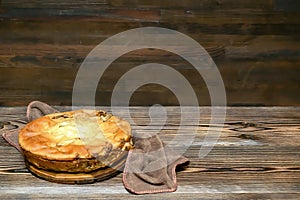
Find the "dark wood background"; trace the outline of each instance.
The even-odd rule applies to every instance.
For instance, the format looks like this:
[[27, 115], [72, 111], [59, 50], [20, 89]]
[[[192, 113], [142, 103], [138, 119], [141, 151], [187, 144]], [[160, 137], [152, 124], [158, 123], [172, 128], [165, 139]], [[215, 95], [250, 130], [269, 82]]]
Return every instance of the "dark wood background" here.
[[[78, 68], [85, 57], [95, 46], [112, 35], [133, 28], [153, 26], [174, 29], [188, 35], [205, 47], [212, 57], [217, 65], [223, 78], [226, 89], [228, 104], [232, 106], [257, 106], [264, 105], [268, 106], [277, 105], [283, 106], [300, 105], [300, 1], [294, 0], [170, 0], [161, 1], [141, 0], [79, 0], [75, 1], [67, 0], [62, 1], [54, 0], [39, 1], [35, 0], [1, 0], [0, 8], [0, 106], [19, 106], [28, 104], [31, 100], [39, 100], [58, 105], [71, 105], [73, 85]], [[128, 70], [135, 66], [149, 62], [159, 62], [173, 67], [188, 78], [197, 93], [200, 105], [210, 105], [210, 100], [207, 89], [201, 77], [195, 75], [193, 68], [179, 57], [165, 51], [149, 49], [145, 49], [126, 54], [112, 64], [104, 75], [99, 85], [96, 97], [97, 105], [109, 105], [112, 89], [118, 78]], [[178, 101], [174, 95], [164, 87], [156, 85], [147, 85], [138, 89], [131, 98], [131, 105], [149, 105], [156, 103], [167, 105], [177, 105]]]

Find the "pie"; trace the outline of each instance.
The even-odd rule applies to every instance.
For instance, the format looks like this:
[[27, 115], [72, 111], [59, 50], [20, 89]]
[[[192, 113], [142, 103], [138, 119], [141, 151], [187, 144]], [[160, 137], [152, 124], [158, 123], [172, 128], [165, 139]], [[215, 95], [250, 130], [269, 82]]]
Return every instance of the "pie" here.
[[50, 114], [37, 119], [29, 123], [19, 131], [19, 143], [27, 163], [40, 169], [61, 172], [76, 173], [80, 172], [87, 173], [106, 167], [112, 164], [133, 147], [130, 124], [125, 120], [102, 111], [82, 109], [84, 110], [79, 110]]

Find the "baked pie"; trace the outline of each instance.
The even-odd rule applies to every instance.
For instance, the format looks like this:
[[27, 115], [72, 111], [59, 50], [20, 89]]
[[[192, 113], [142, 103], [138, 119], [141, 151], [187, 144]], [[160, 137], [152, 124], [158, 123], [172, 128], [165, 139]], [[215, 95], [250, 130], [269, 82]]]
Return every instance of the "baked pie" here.
[[56, 172], [77, 173], [87, 173], [104, 168], [109, 166], [122, 157], [124, 153], [133, 147], [130, 123], [103, 111], [87, 110], [83, 110], [65, 112], [50, 114], [37, 119], [27, 124], [19, 133], [19, 143], [27, 163], [39, 169]]

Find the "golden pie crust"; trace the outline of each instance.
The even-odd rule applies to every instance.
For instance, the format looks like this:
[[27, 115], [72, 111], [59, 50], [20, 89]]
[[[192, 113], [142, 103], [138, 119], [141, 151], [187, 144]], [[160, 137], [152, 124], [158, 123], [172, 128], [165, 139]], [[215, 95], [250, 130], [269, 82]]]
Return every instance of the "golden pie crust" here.
[[132, 140], [131, 129], [130, 124], [126, 121], [102, 111], [88, 110], [78, 110], [66, 112], [56, 113], [44, 116], [29, 123], [19, 132], [19, 143], [23, 151], [26, 161], [38, 168], [60, 172], [89, 172], [103, 168], [112, 164], [126, 152], [133, 147]]

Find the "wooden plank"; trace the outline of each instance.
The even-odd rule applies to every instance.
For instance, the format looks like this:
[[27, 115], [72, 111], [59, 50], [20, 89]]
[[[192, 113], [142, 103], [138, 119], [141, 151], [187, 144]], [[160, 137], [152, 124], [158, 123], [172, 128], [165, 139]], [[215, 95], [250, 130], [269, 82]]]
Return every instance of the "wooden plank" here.
[[[211, 107], [200, 107], [201, 113], [201, 120], [198, 126], [198, 137], [184, 154], [190, 161], [189, 166], [177, 173], [178, 189], [175, 193], [150, 195], [143, 196], [144, 198], [153, 199], [161, 198], [166, 199], [182, 198], [191, 199], [199, 198], [210, 199], [220, 198], [225, 199], [254, 198], [263, 198], [280, 199], [284, 197], [291, 199], [297, 199], [299, 195], [300, 181], [299, 142], [300, 116], [300, 107], [228, 107], [225, 125], [218, 142], [211, 152], [204, 159], [198, 157], [201, 141], [198, 141], [207, 129], [211, 111]], [[53, 198], [71, 198], [75, 197], [92, 198], [103, 198], [112, 197], [116, 199], [133, 198], [141, 198], [127, 192], [122, 185], [121, 174], [111, 179], [93, 184], [85, 185], [67, 185], [51, 183], [37, 178], [28, 173], [24, 166], [22, 158], [14, 148], [7, 145], [4, 140], [0, 140], [0, 197], [5, 198], [26, 198]], [[25, 115], [25, 107], [0, 107], [0, 120], [2, 124], [2, 130], [17, 128], [13, 125], [22, 125]], [[172, 139], [179, 124], [180, 107], [165, 107], [168, 114], [168, 121], [161, 133], [161, 137], [168, 141]], [[131, 107], [132, 118], [139, 123], [146, 125], [149, 119], [148, 112], [149, 107]], [[124, 116], [126, 107], [119, 107], [119, 116]], [[60, 110], [70, 110], [71, 107], [55, 107]], [[145, 131], [155, 131], [155, 127], [150, 127]], [[191, 107], [188, 112], [192, 114], [195, 110]], [[98, 107], [109, 111], [110, 107]], [[174, 148], [179, 148], [182, 143], [178, 143]], [[187, 126], [187, 132], [194, 126]], [[134, 126], [133, 129], [139, 128]]]
[[[228, 26], [234, 24], [239, 25], [246, 24], [250, 24], [255, 27], [255, 25], [266, 25], [264, 26], [280, 24], [283, 25], [295, 24], [299, 24], [299, 20], [292, 17], [293, 16], [299, 16], [299, 13], [295, 13], [291, 12], [287, 13], [259, 10], [255, 11], [246, 7], [243, 9], [238, 9], [226, 10], [218, 12], [212, 12], [208, 10], [206, 11], [196, 10], [190, 11], [192, 12], [187, 13], [182, 10], [173, 9], [171, 10], [162, 10], [161, 15], [162, 16], [160, 22], [164, 23], [171, 22], [178, 24], [183, 23], [189, 23], [189, 25], [193, 26], [193, 24], [205, 25], [205, 24], [218, 26], [216, 25], [227, 25], [229, 29], [232, 27]], [[244, 29], [251, 28], [243, 26]]]
[[18, 0], [2, 0], [1, 2], [1, 6], [5, 7], [24, 8], [58, 8], [65, 7], [70, 8], [75, 7], [88, 6], [93, 7], [101, 5], [106, 5], [108, 1], [104, 0], [78, 0], [74, 1], [70, 0], [61, 1], [53, 0], [46, 0], [42, 1], [34, 0], [28, 0], [24, 1]]
[[[253, 60], [262, 60], [266, 61], [273, 60], [285, 60], [287, 61], [299, 59], [299, 54], [298, 41], [300, 41], [300, 37], [267, 35], [261, 36], [234, 36], [226, 34], [224, 35], [220, 34], [215, 38], [210, 35], [204, 34], [200, 34], [197, 36], [191, 33], [187, 35], [196, 40], [203, 46], [213, 59], [232, 59], [244, 61]], [[4, 64], [10, 60], [12, 62], [20, 62], [20, 63], [32, 60], [33, 61], [38, 60], [42, 63], [41, 58], [57, 62], [62, 59], [72, 62], [81, 63], [86, 55], [101, 42], [101, 40], [98, 40], [97, 44], [95, 40], [93, 44], [68, 44], [68, 41], [64, 44], [57, 45], [44, 43], [38, 44], [27, 44], [22, 42], [6, 43], [7, 41], [2, 44], [0, 50], [0, 58]], [[127, 62], [136, 61], [140, 61], [151, 58], [151, 60], [157, 61], [173, 60], [180, 61], [180, 59], [172, 53], [161, 50], [147, 49], [142, 49], [140, 50], [131, 52], [124, 55], [126, 59], [121, 59]], [[186, 48], [181, 44], [175, 44], [181, 49]], [[118, 48], [117, 44], [116, 46], [112, 46], [112, 48]], [[107, 56], [111, 53], [107, 52]], [[106, 37], [103, 34], [103, 39]]]
[[211, 9], [211, 10], [218, 9], [223, 9], [242, 8], [246, 7], [254, 9], [270, 9], [272, 5], [272, 1], [268, 0], [260, 0], [256, 1], [246, 0], [241, 1], [231, 0], [216, 1], [204, 0], [197, 0], [199, 1], [189, 0], [184, 1], [176, 0], [167, 0], [158, 2], [158, 1], [143, 0], [141, 1], [130, 0], [126, 1], [120, 0], [109, 0], [108, 3], [113, 6], [118, 7], [126, 7], [149, 8], [161, 8], [172, 9], [176, 8], [187, 9], [206, 9], [204, 10]]
[[278, 11], [292, 12], [296, 12], [299, 11], [300, 7], [300, 5], [299, 1], [295, 0], [274, 0], [274, 9]]
[[[290, 35], [295, 36], [299, 35], [298, 23], [299, 24], [299, 13], [257, 13], [249, 11], [242, 11], [238, 10], [230, 12], [222, 12], [214, 14], [207, 12], [196, 12], [190, 16], [176, 10], [166, 11], [161, 13], [156, 11], [138, 11], [127, 9], [122, 10], [113, 10], [103, 11], [104, 13], [99, 12], [96, 17], [68, 17], [54, 18], [47, 16], [27, 19], [23, 16], [19, 18], [16, 16], [12, 16], [5, 20], [5, 14], [2, 15], [1, 28], [0, 27], [1, 41], [6, 43], [10, 42], [25, 43], [33, 42], [59, 44], [79, 44], [79, 37], [83, 45], [99, 43], [104, 38], [128, 29], [140, 27], [140, 22], [144, 22], [143, 26], [161, 26], [167, 28], [174, 29], [189, 35], [190, 34], [195, 36], [197, 41], [197, 34], [220, 35], [220, 34], [239, 35]], [[67, 38], [65, 34], [69, 34]]]
[[[6, 60], [2, 59], [5, 64], [0, 69], [2, 75], [0, 79], [2, 94], [4, 94], [0, 97], [2, 105], [24, 105], [30, 101], [37, 99], [43, 100], [53, 104], [57, 104], [70, 105], [72, 94], [72, 90], [76, 75], [80, 63], [76, 60], [81, 58], [69, 53], [71, 60], [67, 60], [68, 56], [61, 57], [57, 56], [50, 60], [46, 56], [41, 58], [37, 57], [30, 60], [24, 60], [31, 57], [18, 57]], [[299, 70], [294, 60], [288, 61], [277, 60], [268, 62], [255, 60], [251, 61], [251, 55], [249, 52], [249, 57], [250, 61], [245, 62], [233, 57], [226, 61], [216, 60], [225, 85], [229, 105], [299, 105], [299, 93], [293, 92], [299, 89]], [[110, 66], [108, 71], [103, 76], [97, 91], [97, 103], [103, 105], [109, 105], [111, 93], [116, 83], [122, 75], [130, 69], [143, 63], [137, 56], [135, 61], [126, 62], [120, 61], [115, 63]], [[173, 67], [188, 79], [193, 87], [199, 99], [200, 105], [210, 105], [210, 98], [205, 84], [200, 75], [197, 75], [191, 66], [179, 59], [172, 60], [171, 56], [156, 60], [160, 63]], [[149, 105], [155, 103], [160, 103], [166, 105], [174, 105], [178, 104], [176, 97], [165, 88], [157, 85], [148, 85], [138, 89], [132, 98], [132, 105]], [[129, 91], [130, 81], [127, 86], [122, 91], [129, 94], [134, 91]], [[149, 61], [155, 60], [154, 56], [150, 56]], [[86, 81], [91, 80], [87, 76]], [[82, 85], [82, 88], [89, 89]]]
[[78, 18], [82, 17], [90, 19], [90, 20], [107, 19], [110, 21], [130, 21], [134, 22], [136, 21], [153, 22], [157, 22], [160, 18], [160, 11], [152, 10], [145, 10], [123, 9], [119, 9], [101, 8], [93, 7], [93, 9], [87, 9], [79, 7], [79, 8], [66, 9], [62, 8], [58, 9], [50, 8], [43, 8], [25, 9], [19, 8], [7, 9], [3, 9], [0, 15], [1, 19], [20, 19], [35, 20], [48, 19], [50, 18], [55, 19], [72, 18], [76, 17]]
[[77, 6], [81, 6], [91, 8], [95, 6], [102, 5], [108, 5], [111, 7], [122, 7], [145, 8], [168, 8], [175, 9], [173, 8], [208, 9], [219, 8], [223, 9], [234, 8], [240, 8], [247, 7], [255, 9], [263, 9], [272, 8], [272, 1], [268, 0], [259, 0], [254, 2], [250, 0], [237, 1], [231, 0], [215, 1], [203, 0], [197, 1], [191, 0], [187, 0], [183, 2], [179, 0], [172, 0], [174, 1], [167, 0], [159, 2], [155, 1], [143, 0], [139, 1], [131, 0], [126, 1], [120, 0], [92, 0], [94, 1], [80, 0], [75, 1], [67, 0], [63, 2], [56, 0], [46, 0], [42, 1], [32, 0], [28, 0], [24, 1], [16, 0], [11, 1], [7, 0], [2, 0], [2, 6], [5, 7], [30, 8], [52, 8], [50, 7], [58, 8], [66, 6], [66, 7], [70, 8]]
[[[171, 200], [175, 198], [186, 199], [191, 199], [191, 200], [199, 198], [200, 199], [229, 199], [233, 200], [244, 199], [276, 199], [281, 200], [279, 199], [287, 198], [293, 200], [298, 200], [297, 194], [293, 193], [288, 194], [286, 193], [281, 193], [277, 193], [259, 194], [252, 193], [242, 194], [236, 193], [238, 194], [225, 194], [227, 193], [220, 194], [216, 194], [196, 193], [198, 194], [188, 193], [182, 194], [178, 193], [174, 194], [167, 194], [169, 195], [164, 194], [144, 195], [143, 197], [147, 199], [162, 199]], [[98, 194], [93, 196], [85, 193], [79, 194], [72, 194], [71, 192], [66, 194], [50, 194], [46, 197], [37, 193], [27, 195], [27, 198], [25, 198], [23, 194], [15, 195], [3, 195], [4, 198], [9, 198], [13, 197], [18, 199], [22, 198], [23, 199], [30, 199], [36, 198], [40, 199], [59, 198], [72, 199], [76, 198], [95, 199], [108, 199], [112, 198], [117, 200], [127, 198], [133, 199], [134, 200], [141, 199], [141, 196], [133, 196], [121, 194]]]

